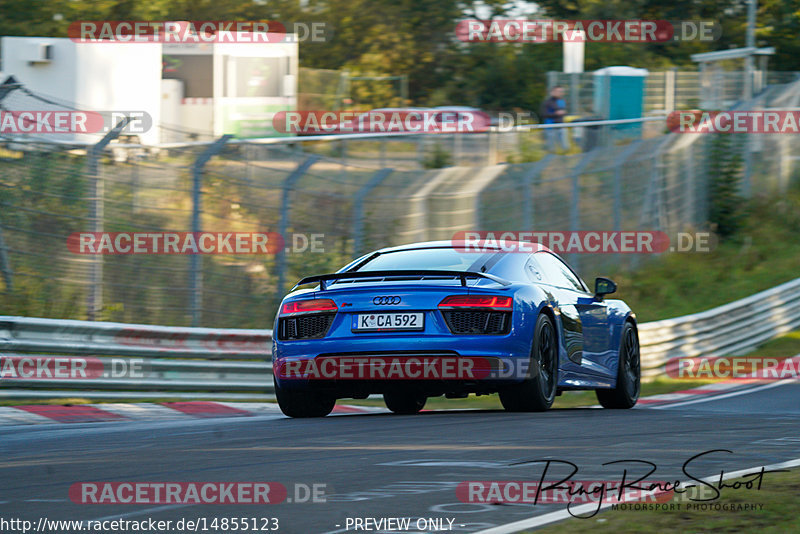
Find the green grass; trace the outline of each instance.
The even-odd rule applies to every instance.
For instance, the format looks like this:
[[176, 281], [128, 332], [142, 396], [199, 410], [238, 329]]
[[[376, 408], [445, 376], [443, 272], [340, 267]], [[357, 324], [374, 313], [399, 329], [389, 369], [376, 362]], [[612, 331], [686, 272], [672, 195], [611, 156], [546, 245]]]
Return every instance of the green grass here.
[[[752, 489], [723, 489], [720, 498], [714, 504], [732, 505], [745, 504], [757, 505], [754, 510], [741, 511], [709, 510], [687, 510], [684, 502], [672, 501], [676, 506], [674, 510], [628, 510], [604, 511], [589, 519], [572, 519], [534, 531], [538, 533], [551, 534], [564, 532], [577, 533], [611, 533], [615, 534], [680, 532], [701, 533], [723, 533], [756, 532], [763, 534], [800, 532], [800, 516], [797, 512], [797, 496], [800, 492], [800, 470], [794, 469], [789, 472], [766, 475], [760, 490]], [[734, 484], [733, 479], [725, 484]]]
[[639, 321], [644, 322], [686, 315], [709, 309], [765, 290], [800, 276], [800, 241], [797, 237], [800, 232], [800, 187], [796, 187], [778, 200], [774, 198], [757, 200], [746, 206], [747, 215], [740, 235], [720, 244], [712, 252], [678, 253], [666, 254], [661, 258], [647, 264], [637, 271], [614, 272], [613, 276], [620, 289], [615, 297], [625, 300], [635, 312]]
[[761, 345], [748, 355], [770, 358], [782, 359], [800, 354], [800, 331], [793, 331], [765, 343]]

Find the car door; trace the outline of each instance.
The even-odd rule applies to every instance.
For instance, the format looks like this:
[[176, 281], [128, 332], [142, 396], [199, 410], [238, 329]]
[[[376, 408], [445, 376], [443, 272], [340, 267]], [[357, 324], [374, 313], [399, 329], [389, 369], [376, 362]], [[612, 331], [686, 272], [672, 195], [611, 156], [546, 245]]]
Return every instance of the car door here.
[[[582, 370], [605, 376], [611, 376], [610, 365], [613, 360], [613, 353], [610, 346], [610, 332], [607, 305], [602, 301], [598, 301], [582, 281], [563, 260], [549, 252], [542, 251], [534, 254], [533, 258], [542, 271], [543, 279], [558, 289], [559, 302], [569, 358], [573, 362], [581, 366]], [[571, 356], [569, 347], [578, 343], [581, 347], [579, 359], [574, 348]]]
[[526, 275], [535, 283], [546, 286], [546, 291], [551, 294], [558, 306], [558, 312], [560, 316], [563, 329], [565, 347], [569, 361], [578, 366], [582, 364], [584, 352], [584, 342], [583, 325], [577, 306], [577, 295], [569, 286], [567, 280], [563, 279], [558, 272], [549, 273], [550, 266], [546, 260], [542, 263], [537, 261], [539, 254], [530, 256], [525, 266]]

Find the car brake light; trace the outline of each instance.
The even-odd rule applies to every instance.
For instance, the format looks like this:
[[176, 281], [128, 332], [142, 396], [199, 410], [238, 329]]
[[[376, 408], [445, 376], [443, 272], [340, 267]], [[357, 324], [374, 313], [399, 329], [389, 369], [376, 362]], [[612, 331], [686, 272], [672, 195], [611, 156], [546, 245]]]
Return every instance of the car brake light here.
[[439, 304], [439, 308], [470, 308], [493, 309], [505, 309], [509, 310], [512, 308], [513, 298], [509, 296], [477, 295], [451, 295], [442, 300]]
[[331, 299], [310, 299], [306, 300], [303, 300], [288, 302], [283, 305], [281, 313], [283, 315], [303, 313], [332, 312], [336, 312], [338, 309], [336, 303]]

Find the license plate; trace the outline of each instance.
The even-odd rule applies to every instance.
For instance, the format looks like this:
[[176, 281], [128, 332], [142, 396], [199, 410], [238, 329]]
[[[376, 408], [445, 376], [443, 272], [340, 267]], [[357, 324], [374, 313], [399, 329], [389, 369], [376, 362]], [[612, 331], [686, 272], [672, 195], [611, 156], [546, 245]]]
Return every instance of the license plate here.
[[424, 314], [420, 312], [414, 313], [377, 313], [357, 314], [353, 316], [352, 331], [373, 331], [396, 330], [423, 330], [424, 326]]

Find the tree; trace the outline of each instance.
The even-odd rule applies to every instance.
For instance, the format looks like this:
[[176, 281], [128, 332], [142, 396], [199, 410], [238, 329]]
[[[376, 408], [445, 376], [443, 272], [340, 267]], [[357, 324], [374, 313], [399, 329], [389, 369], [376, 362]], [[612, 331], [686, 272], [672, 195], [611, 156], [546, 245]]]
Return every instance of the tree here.
[[744, 215], [742, 210], [743, 200], [739, 194], [739, 189], [741, 184], [743, 165], [742, 155], [743, 149], [741, 138], [735, 134], [717, 133], [712, 135], [708, 170], [709, 198], [709, 221], [717, 234], [722, 239], [727, 239], [735, 235], [741, 227]]

